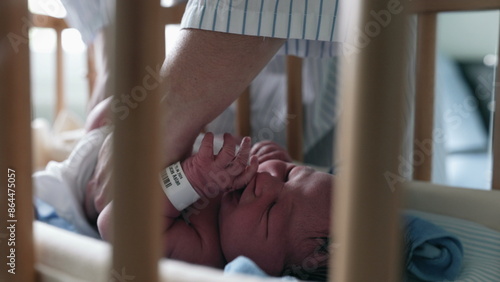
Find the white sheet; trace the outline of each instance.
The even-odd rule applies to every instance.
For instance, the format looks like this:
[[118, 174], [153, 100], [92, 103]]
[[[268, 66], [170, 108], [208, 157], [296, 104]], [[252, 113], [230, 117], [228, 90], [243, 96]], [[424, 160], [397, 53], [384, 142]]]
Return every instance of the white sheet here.
[[109, 128], [104, 127], [92, 131], [86, 135], [77, 145], [68, 159], [61, 163], [52, 161], [47, 166], [45, 170], [37, 172], [33, 175], [34, 191], [35, 197], [38, 197], [52, 206], [60, 217], [73, 224], [79, 233], [95, 238], [100, 238], [98, 232], [88, 222], [85, 215], [83, 207], [85, 190], [88, 182], [95, 168], [99, 151], [105, 138], [109, 132]]

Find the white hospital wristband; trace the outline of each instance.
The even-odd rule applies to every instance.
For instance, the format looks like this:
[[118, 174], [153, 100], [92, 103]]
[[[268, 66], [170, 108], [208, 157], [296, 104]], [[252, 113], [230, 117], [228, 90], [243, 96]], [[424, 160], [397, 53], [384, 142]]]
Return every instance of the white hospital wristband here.
[[200, 198], [199, 194], [197, 193], [189, 182], [181, 166], [181, 162], [178, 162], [166, 168], [160, 175], [160, 181], [162, 188], [166, 195], [169, 199], [173, 206], [179, 211], [183, 210], [190, 205], [195, 202]]

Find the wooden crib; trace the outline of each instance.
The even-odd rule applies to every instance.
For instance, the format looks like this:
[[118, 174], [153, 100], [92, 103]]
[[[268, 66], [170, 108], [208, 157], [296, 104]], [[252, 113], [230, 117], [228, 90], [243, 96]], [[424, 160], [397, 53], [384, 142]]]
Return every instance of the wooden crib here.
[[[115, 134], [122, 142], [117, 151], [129, 150], [128, 158], [116, 154], [115, 168], [120, 176], [121, 193], [114, 193], [115, 212], [120, 215], [115, 222], [116, 235], [112, 249], [106, 243], [61, 231], [43, 224], [33, 223], [31, 176], [29, 54], [27, 30], [29, 26], [26, 1], [7, 0], [0, 3], [0, 131], [2, 135], [0, 147], [1, 178], [0, 247], [2, 255], [0, 281], [235, 281], [217, 270], [161, 259], [159, 249], [159, 224], [142, 218], [159, 218], [158, 191], [137, 191], [134, 186], [155, 186], [156, 174], [147, 166], [133, 169], [137, 172], [131, 175], [129, 158], [145, 164], [158, 164], [157, 153], [159, 147], [149, 141], [158, 139], [153, 126], [144, 126], [158, 123], [158, 95], [151, 95], [126, 119], [116, 125]], [[383, 176], [387, 171], [398, 171], [398, 157], [401, 153], [402, 131], [405, 125], [401, 123], [403, 101], [401, 92], [405, 85], [405, 56], [401, 41], [406, 35], [405, 16], [394, 17], [389, 26], [358, 54], [346, 57], [349, 61], [342, 70], [342, 93], [345, 99], [345, 117], [342, 122], [338, 152], [344, 161], [335, 196], [334, 230], [336, 235], [335, 259], [331, 260], [331, 281], [399, 281], [401, 266], [398, 223], [398, 211], [403, 202], [403, 185], [407, 192], [406, 207], [418, 208], [425, 206], [427, 210], [439, 212], [440, 206], [452, 205], [458, 199], [478, 199], [475, 195], [480, 194], [480, 198], [500, 199], [499, 192], [464, 190], [455, 194], [446, 188], [422, 182], [397, 182], [391, 187]], [[157, 65], [162, 59], [161, 14], [158, 1], [123, 1], [118, 1], [116, 45], [123, 47], [116, 49], [116, 71], [112, 75], [117, 81], [114, 93], [120, 93], [142, 83], [144, 67]], [[422, 140], [432, 137], [433, 73], [434, 65], [436, 13], [446, 11], [492, 9], [500, 9], [498, 0], [414, 0], [404, 4], [404, 12], [417, 13], [419, 20], [419, 32], [415, 139]], [[370, 11], [385, 9], [387, 1], [361, 1], [351, 15], [358, 24], [370, 21]], [[471, 215], [464, 213], [456, 216], [480, 222], [499, 231], [500, 223], [487, 219], [480, 210]], [[497, 164], [500, 159], [500, 142], [495, 141], [494, 151], [493, 189], [500, 189], [500, 172]], [[430, 157], [426, 164], [415, 168], [415, 179], [430, 181]], [[439, 198], [437, 202], [426, 202], [424, 198], [435, 193], [455, 196]], [[10, 259], [5, 254], [15, 254], [15, 275], [8, 272]], [[488, 210], [483, 212], [500, 214], [499, 205], [488, 203]], [[495, 115], [495, 140], [500, 132], [500, 117]], [[135, 141], [126, 131], [139, 132]], [[255, 278], [243, 277], [237, 281], [259, 281]], [[294, 58], [289, 61], [291, 65], [301, 63]], [[290, 86], [291, 92], [300, 93], [296, 87]], [[477, 200], [478, 208], [487, 203]], [[129, 149], [133, 144], [142, 151]], [[138, 54], [135, 50], [150, 50]], [[295, 96], [291, 101], [302, 101]], [[14, 247], [6, 242], [16, 242]], [[133, 13], [135, 18], [125, 17]], [[291, 85], [298, 80], [291, 79]], [[496, 93], [500, 90], [497, 82]]]

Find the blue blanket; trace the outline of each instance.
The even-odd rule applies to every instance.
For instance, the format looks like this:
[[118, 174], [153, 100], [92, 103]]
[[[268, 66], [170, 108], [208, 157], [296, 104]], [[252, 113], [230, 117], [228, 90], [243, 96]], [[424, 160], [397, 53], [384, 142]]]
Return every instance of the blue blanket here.
[[[244, 256], [239, 256], [225, 266], [224, 271], [225, 273], [230, 274], [234, 273], [238, 274], [244, 274], [261, 277], [270, 277], [265, 272], [250, 259]], [[296, 278], [289, 276], [283, 276], [285, 277], [274, 278], [277, 280], [298, 281]]]
[[440, 227], [418, 217], [406, 214], [404, 218], [405, 220], [405, 242], [406, 270], [413, 275], [422, 280], [427, 281], [432, 281], [453, 280], [459, 275], [462, 263], [463, 253], [463, 248], [460, 240]]
[[[454, 236], [440, 227], [418, 217], [407, 214], [403, 216], [405, 231], [405, 248], [406, 270], [409, 275], [412, 275], [424, 281], [433, 281], [454, 280], [460, 272], [463, 255], [463, 250], [461, 242]], [[244, 257], [238, 257], [227, 265], [225, 269], [225, 273], [241, 273], [263, 277], [267, 275], [252, 261], [248, 258]], [[293, 280], [293, 277], [283, 277], [280, 279]]]
[[35, 214], [35, 219], [42, 222], [73, 232], [78, 233], [75, 227], [70, 223], [64, 219], [59, 216], [54, 208], [50, 205], [44, 201], [36, 197], [34, 201], [35, 202], [35, 206], [34, 210]]

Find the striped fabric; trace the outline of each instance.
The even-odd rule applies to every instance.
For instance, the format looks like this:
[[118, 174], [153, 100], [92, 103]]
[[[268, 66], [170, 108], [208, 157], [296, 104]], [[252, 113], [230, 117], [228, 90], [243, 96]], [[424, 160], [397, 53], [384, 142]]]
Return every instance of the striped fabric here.
[[344, 41], [346, 37], [346, 29], [339, 26], [343, 25], [337, 21], [340, 14], [347, 13], [348, 5], [342, 5], [344, 1], [336, 0], [248, 0], [189, 0], [181, 25], [184, 28], [193, 28], [238, 34], [282, 38], [289, 39], [281, 52], [294, 55], [314, 57], [332, 57], [338, 50], [338, 43]]
[[[283, 38], [289, 39], [279, 53], [308, 57], [332, 57], [340, 52], [340, 43], [345, 41], [347, 36], [347, 30], [344, 23], [338, 20], [340, 14], [348, 15], [350, 7], [346, 1], [340, 0], [237, 0], [190, 0], [181, 24], [183, 28], [193, 28], [239, 34]], [[69, 25], [79, 30], [85, 43], [90, 44], [98, 32], [110, 22], [110, 5], [114, 1], [100, 0], [61, 0], [67, 11], [67, 20]], [[161, 0], [162, 6], [171, 6], [185, 1], [183, 0]]]
[[464, 255], [462, 271], [456, 281], [466, 282], [473, 281], [500, 281], [500, 232], [488, 228], [476, 223], [451, 217], [416, 211], [411, 211], [411, 214], [431, 222], [439, 226], [458, 237], [462, 242], [464, 249]]

